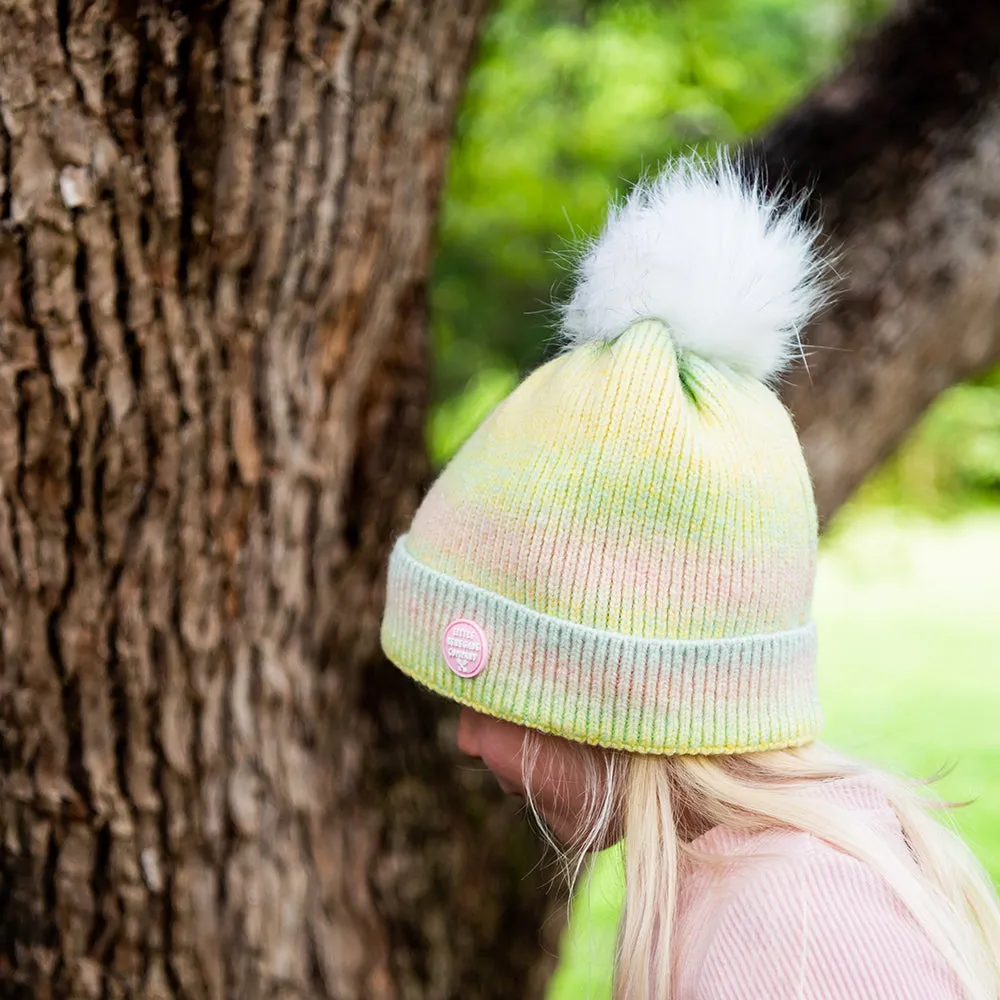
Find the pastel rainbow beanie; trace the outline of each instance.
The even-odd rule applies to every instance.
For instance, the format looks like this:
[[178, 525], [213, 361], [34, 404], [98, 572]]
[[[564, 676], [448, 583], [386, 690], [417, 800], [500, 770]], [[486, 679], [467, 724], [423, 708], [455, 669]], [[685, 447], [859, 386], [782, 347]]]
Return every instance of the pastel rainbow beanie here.
[[810, 614], [817, 545], [817, 521], [810, 479], [790, 416], [768, 384], [798, 344], [798, 331], [821, 301], [823, 263], [799, 204], [781, 202], [723, 158], [712, 164], [690, 157], [671, 164], [658, 179], [637, 186], [581, 257], [575, 290], [563, 313], [564, 350], [531, 374], [492, 411], [435, 481], [391, 555], [380, 641], [389, 659], [426, 687], [484, 713], [586, 743], [654, 754], [729, 754], [800, 745], [816, 737], [823, 723], [815, 683], [815, 631]]

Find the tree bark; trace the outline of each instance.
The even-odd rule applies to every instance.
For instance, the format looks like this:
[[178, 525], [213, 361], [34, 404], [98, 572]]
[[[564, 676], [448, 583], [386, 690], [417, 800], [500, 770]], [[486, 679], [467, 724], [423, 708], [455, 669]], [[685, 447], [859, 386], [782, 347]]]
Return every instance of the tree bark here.
[[[451, 719], [383, 663], [376, 642], [388, 545], [411, 516], [427, 473], [421, 440], [426, 378], [424, 285], [446, 146], [483, 1], [234, 0], [214, 3], [93, 0], [8, 0], [0, 5], [0, 175], [3, 181], [0, 280], [0, 978], [4, 997], [494, 997], [527, 994], [544, 897], [524, 874], [536, 860], [513, 808], [483, 797], [477, 772], [457, 782], [447, 732]], [[491, 966], [484, 941], [504, 942]]]
[[812, 189], [842, 276], [836, 302], [806, 335], [807, 368], [795, 372], [786, 391], [814, 479], [821, 518], [829, 517], [869, 473], [897, 447], [932, 400], [944, 389], [1000, 359], [1000, 6], [990, 0], [927, 0], [903, 4], [845, 70], [778, 121], [757, 145], [771, 179], [786, 178], [796, 187]]

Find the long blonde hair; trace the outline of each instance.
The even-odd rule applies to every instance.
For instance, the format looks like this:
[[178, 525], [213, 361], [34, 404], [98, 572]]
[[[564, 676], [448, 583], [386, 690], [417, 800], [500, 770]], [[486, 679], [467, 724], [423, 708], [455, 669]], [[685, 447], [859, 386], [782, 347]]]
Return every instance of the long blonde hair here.
[[[585, 763], [587, 794], [576, 838], [566, 846], [547, 836], [565, 865], [565, 873], [572, 889], [591, 852], [625, 836], [625, 903], [619, 927], [614, 1000], [669, 1000], [673, 995], [672, 944], [676, 919], [679, 873], [684, 856], [697, 856], [679, 826], [682, 815], [704, 825], [751, 831], [781, 827], [810, 833], [877, 870], [951, 967], [969, 1000], [1000, 999], [1000, 905], [991, 880], [957, 832], [930, 815], [951, 806], [927, 795], [927, 782], [904, 780], [815, 741], [803, 747], [729, 756], [650, 756], [586, 748], [581, 757]], [[861, 775], [884, 794], [898, 818], [916, 865], [907, 865], [883, 839], [848, 809], [801, 793], [805, 784]], [[545, 832], [531, 785], [541, 746], [540, 734], [527, 731], [522, 770], [529, 807]]]

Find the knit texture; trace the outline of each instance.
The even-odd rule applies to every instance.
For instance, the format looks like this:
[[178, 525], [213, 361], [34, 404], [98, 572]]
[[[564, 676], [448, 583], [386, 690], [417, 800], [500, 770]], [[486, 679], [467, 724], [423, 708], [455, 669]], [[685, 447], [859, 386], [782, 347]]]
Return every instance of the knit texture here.
[[[822, 723], [814, 678], [815, 638], [810, 609], [816, 554], [816, 516], [809, 478], [791, 420], [778, 398], [763, 383], [678, 349], [666, 325], [654, 320], [637, 322], [613, 341], [578, 346], [538, 369], [489, 415], [435, 482], [391, 556], [381, 638], [389, 659], [426, 686], [486, 713], [588, 743], [651, 753], [730, 753], [797, 745], [816, 737]], [[459, 618], [478, 624], [486, 641], [484, 665], [476, 676], [458, 676], [441, 647], [447, 625]]]
[[[809, 834], [782, 828], [753, 833], [718, 826], [690, 844], [699, 859], [686, 862], [681, 874], [675, 946], [677, 977], [673, 994], [677, 1000], [960, 1000], [965, 994], [953, 971], [878, 871]], [[895, 813], [885, 796], [862, 778], [849, 778], [819, 784], [808, 793], [839, 809], [847, 809], [889, 845], [905, 865], [916, 866]]]

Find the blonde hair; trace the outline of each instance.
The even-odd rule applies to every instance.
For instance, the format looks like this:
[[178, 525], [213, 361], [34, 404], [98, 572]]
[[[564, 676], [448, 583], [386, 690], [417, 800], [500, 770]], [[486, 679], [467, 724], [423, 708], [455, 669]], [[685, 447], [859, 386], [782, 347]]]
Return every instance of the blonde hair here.
[[[676, 919], [679, 871], [684, 857], [699, 858], [682, 823], [691, 817], [703, 828], [719, 826], [748, 831], [784, 827], [812, 834], [878, 871], [952, 969], [969, 1000], [997, 1000], [1000, 995], [1000, 905], [989, 877], [959, 835], [930, 814], [953, 807], [923, 791], [928, 783], [902, 779], [815, 741], [803, 747], [729, 756], [654, 756], [581, 748], [587, 791], [576, 837], [567, 845], [556, 844], [539, 813], [532, 785], [542, 744], [541, 733], [527, 731], [522, 769], [529, 807], [562, 861], [571, 889], [584, 867], [588, 854], [625, 835], [625, 903], [619, 927], [614, 993], [615, 1000], [668, 1000], [673, 994], [672, 943]], [[859, 775], [883, 792], [895, 813], [917, 865], [907, 865], [888, 843], [849, 810], [802, 792], [804, 785]]]

